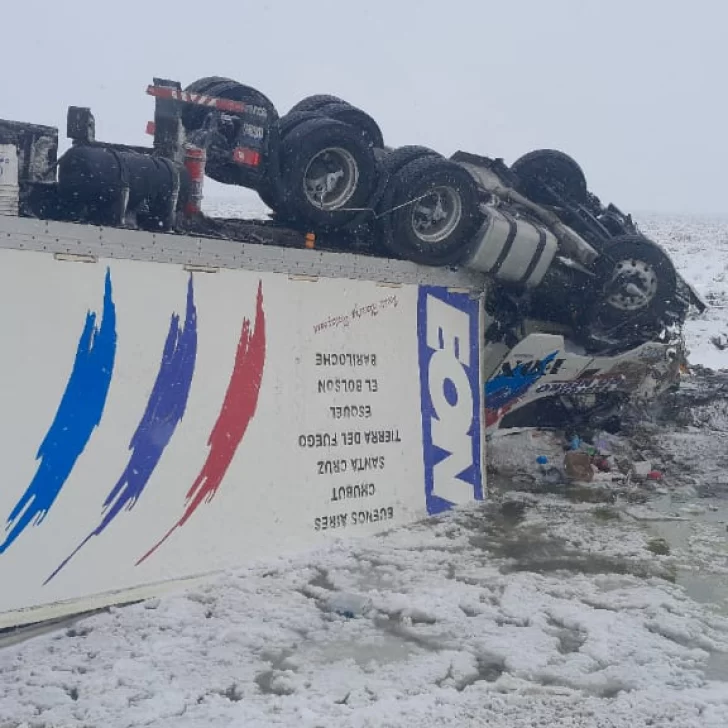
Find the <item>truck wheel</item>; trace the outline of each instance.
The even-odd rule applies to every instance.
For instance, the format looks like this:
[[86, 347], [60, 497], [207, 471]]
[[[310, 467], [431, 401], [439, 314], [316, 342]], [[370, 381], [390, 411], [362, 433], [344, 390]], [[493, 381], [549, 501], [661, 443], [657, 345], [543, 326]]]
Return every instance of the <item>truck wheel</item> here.
[[282, 181], [286, 196], [284, 204], [300, 220], [322, 229], [338, 229], [352, 221], [361, 209], [370, 205], [370, 198], [377, 185], [377, 164], [372, 150], [363, 140], [357, 130], [341, 122], [325, 118], [308, 120], [296, 127], [282, 140], [280, 160]]
[[325, 95], [315, 95], [307, 97], [297, 103], [289, 110], [288, 114], [301, 111], [317, 111], [319, 108], [328, 104], [337, 103], [346, 103], [341, 98], [331, 95]]
[[606, 325], [617, 326], [631, 319], [649, 317], [658, 318], [663, 315], [676, 295], [677, 283], [676, 271], [669, 257], [658, 245], [640, 235], [624, 235], [607, 241], [597, 264], [603, 285], [598, 305], [600, 318]]
[[433, 156], [427, 156], [415, 160], [404, 166], [393, 179], [392, 211], [383, 241], [391, 251], [401, 257], [424, 265], [442, 266], [457, 265], [467, 254], [481, 221], [477, 186], [473, 178], [464, 168], [449, 160]]
[[382, 211], [391, 211], [392, 181], [398, 171], [408, 163], [422, 157], [428, 156], [443, 157], [428, 147], [415, 146], [406, 146], [394, 150], [374, 147], [373, 151], [378, 167], [378, 181], [376, 189], [371, 195], [368, 208], [362, 211], [347, 225], [346, 230], [367, 241], [367, 250], [384, 258], [393, 254], [384, 242], [386, 235], [391, 234], [386, 228], [390, 221], [390, 215], [381, 215]]
[[287, 136], [291, 131], [304, 122], [313, 119], [325, 118], [316, 111], [296, 111], [290, 112], [280, 118], [278, 123], [279, 135], [281, 140]]
[[358, 129], [367, 142], [372, 146], [376, 148], [380, 148], [384, 147], [384, 139], [380, 128], [374, 119], [368, 114], [362, 110], [345, 102], [331, 103], [321, 106], [316, 109], [317, 113], [329, 118], [346, 123]]
[[586, 203], [588, 198], [587, 182], [582, 169], [573, 158], [558, 150], [543, 149], [530, 152], [517, 159], [509, 169], [518, 177], [520, 183], [518, 187], [520, 192], [537, 204], [552, 204], [556, 201], [544, 185], [554, 188], [556, 192], [563, 194], [579, 203]]

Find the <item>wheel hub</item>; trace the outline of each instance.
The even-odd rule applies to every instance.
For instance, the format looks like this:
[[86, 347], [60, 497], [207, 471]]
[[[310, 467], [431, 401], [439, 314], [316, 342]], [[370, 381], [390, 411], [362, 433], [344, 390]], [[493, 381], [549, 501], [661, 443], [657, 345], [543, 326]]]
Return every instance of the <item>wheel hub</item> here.
[[607, 286], [609, 293], [606, 300], [609, 305], [621, 311], [637, 311], [649, 305], [656, 295], [658, 288], [658, 276], [653, 266], [643, 260], [635, 259], [624, 259], [616, 263], [612, 277]]
[[418, 238], [424, 243], [438, 243], [450, 236], [459, 223], [462, 217], [462, 202], [459, 194], [450, 187], [436, 187], [414, 205], [412, 211], [412, 228]]
[[358, 165], [352, 154], [348, 150], [341, 148], [329, 148], [321, 151], [312, 158], [306, 168], [303, 179], [304, 193], [309, 203], [313, 206], [323, 210], [336, 210], [341, 208], [350, 200], [357, 188], [359, 180], [359, 170]]

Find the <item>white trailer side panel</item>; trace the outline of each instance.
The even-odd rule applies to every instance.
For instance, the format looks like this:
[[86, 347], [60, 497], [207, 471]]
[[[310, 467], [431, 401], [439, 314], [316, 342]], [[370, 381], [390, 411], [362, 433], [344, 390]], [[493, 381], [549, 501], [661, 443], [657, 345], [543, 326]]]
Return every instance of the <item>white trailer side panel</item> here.
[[0, 628], [161, 592], [163, 585], [321, 543], [325, 538], [371, 534], [483, 496], [483, 441], [480, 346], [481, 302], [474, 292], [414, 281], [394, 286], [383, 281], [278, 272], [219, 266], [204, 272], [177, 264], [224, 265], [205, 254], [195, 261], [149, 262], [136, 234], [127, 234], [125, 256], [112, 257], [108, 237], [94, 254], [71, 226], [61, 225], [76, 254], [97, 256], [86, 263], [54, 256], [60, 237], [42, 233], [18, 250], [20, 237], [7, 234], [0, 250], [0, 435], [2, 471], [0, 487]]

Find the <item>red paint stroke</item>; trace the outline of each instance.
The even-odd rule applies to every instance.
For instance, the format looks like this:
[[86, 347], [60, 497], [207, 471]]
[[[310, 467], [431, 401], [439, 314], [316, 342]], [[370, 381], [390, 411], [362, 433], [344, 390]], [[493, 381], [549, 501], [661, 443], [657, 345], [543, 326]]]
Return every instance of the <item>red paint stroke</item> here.
[[208, 503], [214, 498], [254, 415], [257, 407], [266, 354], [265, 317], [263, 306], [262, 282], [260, 281], [257, 294], [255, 322], [252, 334], [249, 320], [244, 318], [232, 373], [219, 415], [208, 440], [210, 449], [204, 465], [186, 496], [186, 506], [183, 514], [164, 536], [142, 557], [137, 561], [137, 566], [154, 553], [172, 534], [176, 529], [182, 527], [203, 502]]

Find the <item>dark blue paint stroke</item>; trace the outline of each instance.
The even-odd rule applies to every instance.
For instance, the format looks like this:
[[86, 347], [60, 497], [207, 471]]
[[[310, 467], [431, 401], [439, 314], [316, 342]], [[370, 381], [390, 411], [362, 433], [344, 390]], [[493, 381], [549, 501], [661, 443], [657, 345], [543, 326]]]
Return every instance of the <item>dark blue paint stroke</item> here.
[[[6, 528], [9, 532], [0, 547], [0, 554], [4, 553], [29, 525], [38, 525], [43, 521], [64, 486], [78, 459], [85, 449], [95, 428], [99, 425], [104, 409], [113, 372], [117, 342], [115, 305], [113, 301], [110, 271], [107, 267], [103, 305], [103, 317], [100, 327], [96, 326], [97, 313], [89, 311], [78, 345], [73, 368], [54, 419], [36, 455], [41, 462], [32, 481], [8, 517]], [[49, 366], [55, 364], [49, 356]]]
[[534, 368], [532, 362], [527, 362], [519, 364], [513, 369], [512, 374], [499, 374], [488, 381], [485, 386], [486, 408], [490, 410], [497, 410], [503, 407], [524, 395], [544, 374], [544, 367], [553, 361], [559, 352], [555, 351], [543, 359], [542, 366]]
[[123, 510], [131, 510], [143, 492], [185, 412], [195, 368], [197, 348], [197, 321], [192, 276], [190, 275], [187, 292], [186, 313], [184, 326], [181, 330], [178, 314], [172, 315], [158, 374], [143, 415], [130, 443], [131, 454], [127, 466], [104, 502], [103, 508], [105, 512], [101, 522], [57, 568], [48, 578], [45, 583], [49, 582], [81, 549], [94, 536], [100, 535]]

